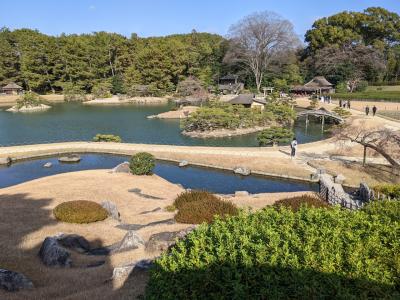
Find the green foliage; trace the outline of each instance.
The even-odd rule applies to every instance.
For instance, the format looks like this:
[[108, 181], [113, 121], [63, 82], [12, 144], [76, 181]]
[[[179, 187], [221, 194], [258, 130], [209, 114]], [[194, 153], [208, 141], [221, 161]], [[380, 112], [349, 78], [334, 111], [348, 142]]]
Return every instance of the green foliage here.
[[347, 91], [347, 84], [344, 82], [339, 82], [338, 84], [337, 82], [335, 89], [336, 93], [347, 93], [348, 89]]
[[41, 98], [36, 93], [30, 92], [28, 91], [21, 95], [17, 100], [17, 108], [20, 108], [24, 106], [28, 107], [32, 107], [39, 106], [42, 102]]
[[109, 134], [97, 134], [93, 139], [94, 142], [110, 142], [121, 143], [122, 141], [121, 137], [115, 135]]
[[152, 171], [155, 166], [155, 159], [153, 155], [149, 153], [145, 152], [139, 152], [131, 157], [130, 162], [130, 169], [132, 174], [137, 175], [151, 175]]
[[340, 107], [336, 107], [333, 109], [333, 113], [334, 112], [339, 115], [339, 116], [343, 118], [347, 118], [347, 117], [351, 116], [351, 112], [347, 110]]
[[294, 136], [294, 134], [292, 130], [286, 128], [273, 126], [273, 127], [264, 130], [260, 132], [257, 136], [257, 140], [260, 146], [264, 146], [269, 145], [285, 143], [289, 142]]
[[337, 99], [348, 99], [357, 101], [358, 100], [368, 100], [381, 101], [396, 102], [400, 102], [400, 92], [396, 91], [382, 91], [376, 90], [378, 91], [368, 91], [356, 93], [336, 93], [332, 95], [332, 98]]
[[64, 101], [70, 102], [71, 101], [84, 101], [86, 100], [86, 96], [84, 91], [81, 89], [75, 84], [68, 82], [62, 84], [63, 89]]
[[123, 94], [126, 92], [122, 76], [120, 75], [115, 75], [117, 76], [113, 76], [111, 82], [111, 93], [115, 95], [118, 94]]
[[180, 223], [195, 224], [199, 224], [204, 222], [211, 223], [214, 219], [216, 215], [222, 218], [233, 215], [238, 215], [238, 208], [230, 202], [224, 201], [212, 194], [206, 191], [199, 191], [194, 190], [190, 191], [186, 191], [180, 194], [175, 200], [173, 206], [179, 210], [175, 217], [175, 220]]
[[271, 113], [276, 122], [280, 124], [287, 125], [291, 125], [296, 118], [296, 113], [294, 109], [284, 101], [277, 101], [273, 102], [270, 102], [266, 104], [265, 109], [265, 113]]
[[232, 130], [242, 128], [248, 128], [258, 126], [265, 126], [270, 124], [275, 119], [272, 113], [266, 110], [254, 109], [246, 108], [241, 105], [232, 105], [228, 103], [218, 102], [213, 102], [206, 106], [201, 107], [189, 116], [188, 118], [181, 121], [181, 127], [186, 131], [204, 131], [220, 129], [230, 129]]
[[92, 91], [93, 96], [96, 98], [108, 98], [112, 97], [111, 90], [112, 86], [109, 82], [105, 81], [101, 82], [100, 82], [93, 86]]
[[319, 104], [319, 99], [317, 97], [313, 97], [310, 101], [310, 104], [308, 108], [314, 110], [318, 108]]
[[365, 92], [367, 90], [368, 86], [368, 81], [363, 80], [361, 81], [357, 84], [357, 85], [355, 89], [356, 92]]
[[381, 184], [379, 185], [378, 185], [373, 188], [376, 197], [377, 196], [378, 198], [378, 193], [380, 199], [388, 198], [392, 199], [396, 199], [400, 200], [400, 184]]
[[398, 236], [400, 229], [399, 216], [400, 201], [371, 204], [380, 206], [355, 212], [338, 208], [322, 209], [302, 207], [296, 212], [283, 207], [278, 208], [270, 207], [253, 214], [245, 213], [222, 220], [216, 220], [210, 225], [202, 225], [157, 259], [151, 272], [145, 299], [324, 299], [396, 299], [400, 297], [400, 267], [399, 263], [400, 243]]
[[297, 211], [303, 206], [318, 208], [331, 208], [331, 207], [328, 203], [323, 201], [316, 196], [313, 196], [305, 194], [307, 195], [303, 195], [284, 199], [278, 201], [274, 203], [274, 206], [277, 207], [283, 206], [290, 209], [294, 211]]
[[86, 223], [90, 223], [104, 220], [108, 217], [108, 213], [102, 206], [95, 202], [91, 201], [79, 200], [74, 201], [64, 202], [55, 207], [53, 211], [54, 215], [57, 220], [69, 223], [80, 223], [78, 224]]

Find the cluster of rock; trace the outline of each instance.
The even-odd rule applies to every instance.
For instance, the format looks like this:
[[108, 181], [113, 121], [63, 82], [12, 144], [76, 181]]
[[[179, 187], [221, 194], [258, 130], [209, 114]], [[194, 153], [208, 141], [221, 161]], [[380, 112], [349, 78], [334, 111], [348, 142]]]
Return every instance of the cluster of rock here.
[[79, 155], [75, 154], [68, 154], [70, 155], [63, 156], [58, 158], [58, 161], [64, 163], [76, 163], [80, 162], [81, 158]]
[[251, 170], [245, 167], [235, 167], [233, 170], [234, 173], [239, 175], [246, 176], [250, 175], [251, 174]]
[[0, 269], [0, 288], [10, 292], [18, 291], [24, 289], [32, 289], [34, 286], [31, 280], [24, 275], [20, 273], [4, 269]]
[[11, 165], [12, 161], [13, 160], [9, 157], [1, 157], [0, 160], [0, 165], [7, 165], [7, 166]]
[[17, 106], [16, 105], [6, 110], [9, 112], [38, 112], [47, 110], [51, 108], [52, 107], [44, 104], [38, 104], [40, 105], [28, 106], [25, 105], [21, 107]]

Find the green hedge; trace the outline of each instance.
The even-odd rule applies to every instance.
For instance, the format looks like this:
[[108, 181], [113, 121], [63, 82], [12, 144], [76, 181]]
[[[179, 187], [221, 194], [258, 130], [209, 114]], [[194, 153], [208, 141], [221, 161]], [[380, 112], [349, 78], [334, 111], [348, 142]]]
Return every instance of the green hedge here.
[[94, 142], [113, 142], [118, 143], [122, 142], [122, 138], [116, 135], [108, 134], [97, 134], [93, 139]]
[[361, 100], [368, 101], [381, 101], [396, 102], [400, 102], [400, 92], [398, 91], [366, 91], [366, 92], [344, 93], [336, 93], [332, 95], [332, 98], [336, 99], [353, 100], [358, 101], [356, 100], [363, 101]]
[[378, 299], [400, 299], [400, 221], [400, 202], [380, 202], [359, 211], [348, 211], [336, 207], [330, 210], [304, 207], [296, 212], [286, 208], [276, 208], [270, 207], [254, 214], [243, 214], [223, 220], [217, 220], [209, 226], [202, 225], [157, 260], [150, 274], [150, 279], [146, 291], [145, 299]]

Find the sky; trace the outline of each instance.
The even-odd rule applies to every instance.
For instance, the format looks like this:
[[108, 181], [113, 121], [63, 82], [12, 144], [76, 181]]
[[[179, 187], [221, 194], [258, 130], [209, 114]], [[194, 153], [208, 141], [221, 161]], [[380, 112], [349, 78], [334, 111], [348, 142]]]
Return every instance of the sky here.
[[230, 26], [245, 16], [255, 12], [269, 10], [277, 13], [292, 22], [296, 33], [303, 39], [305, 33], [317, 18], [331, 15], [344, 10], [359, 11], [371, 6], [380, 6], [400, 14], [400, 0], [333, 0], [329, 1], [311, 0], [201, 0], [194, 1], [188, 0], [96, 0], [16, 0], [14, 1], [0, 1], [0, 27], [4, 26], [11, 29], [24, 28], [37, 29], [45, 34], [56, 35], [63, 33], [88, 33], [96, 31], [103, 31], [120, 33], [128, 37], [133, 33], [137, 33], [140, 37], [159, 36], [177, 33], [188, 33], [194, 29], [199, 32], [208, 32], [226, 35]]

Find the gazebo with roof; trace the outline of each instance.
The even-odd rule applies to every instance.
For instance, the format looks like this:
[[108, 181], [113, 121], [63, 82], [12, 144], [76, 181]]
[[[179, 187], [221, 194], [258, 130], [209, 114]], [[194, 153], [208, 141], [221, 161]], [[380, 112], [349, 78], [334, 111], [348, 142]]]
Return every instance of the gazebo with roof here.
[[23, 88], [15, 83], [13, 82], [12, 82], [3, 87], [2, 90], [5, 94], [10, 95], [16, 95], [20, 94], [23, 90]]

